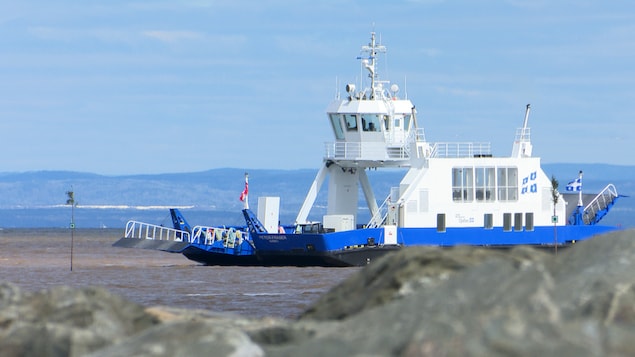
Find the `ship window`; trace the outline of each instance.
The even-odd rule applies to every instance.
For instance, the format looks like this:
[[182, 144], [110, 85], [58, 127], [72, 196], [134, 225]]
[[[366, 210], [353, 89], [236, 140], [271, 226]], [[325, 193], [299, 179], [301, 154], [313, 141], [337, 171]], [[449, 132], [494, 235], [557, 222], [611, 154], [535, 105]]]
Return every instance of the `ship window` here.
[[493, 214], [489, 213], [485, 213], [487, 214], [484, 214], [484, 228], [487, 229], [492, 229], [493, 227]]
[[410, 127], [411, 115], [405, 115], [404, 118], [404, 130], [408, 130]]
[[517, 231], [522, 231], [523, 221], [522, 223], [523, 218], [523, 214], [521, 213], [515, 213], [514, 216], [514, 230]]
[[340, 117], [340, 115], [336, 114], [330, 114], [329, 116], [336, 139], [343, 140], [344, 138], [344, 134]]
[[437, 232], [446, 232], [446, 225], [445, 214], [440, 213], [442, 214], [437, 214]]
[[472, 202], [473, 200], [474, 183], [473, 174], [473, 168], [469, 167], [462, 167], [458, 168], [452, 168], [452, 197], [453, 201], [458, 202]]
[[525, 230], [528, 231], [534, 231], [534, 217], [533, 212], [527, 212], [525, 215]]
[[493, 202], [495, 199], [495, 169], [492, 167], [476, 167], [475, 170], [475, 174], [476, 188], [475, 192], [477, 201], [482, 201]]
[[390, 117], [388, 115], [384, 115], [383, 118], [386, 131], [388, 131], [390, 128]]
[[380, 125], [379, 116], [375, 114], [363, 114], [361, 117], [362, 123], [362, 127], [363, 131], [369, 131], [373, 132], [376, 131], [380, 131]]
[[357, 129], [357, 116], [353, 114], [344, 114], [344, 119], [346, 126], [347, 131], [356, 131]]
[[497, 169], [498, 199], [501, 201], [516, 201], [518, 198], [518, 177], [517, 168], [513, 167], [500, 167]]
[[507, 232], [511, 231], [511, 213], [504, 213], [503, 216], [503, 230]]

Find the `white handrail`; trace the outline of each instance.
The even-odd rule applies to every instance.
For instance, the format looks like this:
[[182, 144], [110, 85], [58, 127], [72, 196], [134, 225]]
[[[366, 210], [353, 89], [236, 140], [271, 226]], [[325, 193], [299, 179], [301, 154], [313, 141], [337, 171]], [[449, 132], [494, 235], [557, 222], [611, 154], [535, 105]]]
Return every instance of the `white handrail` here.
[[224, 247], [235, 247], [240, 245], [246, 237], [247, 232], [238, 229], [230, 228], [224, 228], [208, 226], [195, 226], [192, 230], [192, 242], [199, 244], [211, 245], [221, 240]]
[[618, 195], [616, 188], [613, 184], [609, 184], [590, 202], [588, 203], [584, 209], [584, 215], [583, 219], [585, 224], [590, 224], [592, 220], [595, 220], [595, 217], [598, 211], [605, 209]]
[[172, 241], [177, 242], [191, 242], [190, 239], [191, 236], [189, 232], [163, 226], [131, 220], [127, 222], [124, 237], [129, 238]]

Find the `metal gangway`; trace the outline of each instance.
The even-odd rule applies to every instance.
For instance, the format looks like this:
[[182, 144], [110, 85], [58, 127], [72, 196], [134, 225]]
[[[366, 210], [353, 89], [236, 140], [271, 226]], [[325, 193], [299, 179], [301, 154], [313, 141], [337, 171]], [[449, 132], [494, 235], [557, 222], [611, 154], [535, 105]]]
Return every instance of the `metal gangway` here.
[[586, 205], [582, 216], [584, 224], [591, 225], [598, 223], [608, 212], [616, 200], [619, 196], [615, 187], [613, 184], [609, 184], [590, 202]]
[[127, 221], [124, 238], [130, 238], [154, 240], [178, 242], [191, 242], [191, 236], [189, 232], [159, 225], [136, 221]]

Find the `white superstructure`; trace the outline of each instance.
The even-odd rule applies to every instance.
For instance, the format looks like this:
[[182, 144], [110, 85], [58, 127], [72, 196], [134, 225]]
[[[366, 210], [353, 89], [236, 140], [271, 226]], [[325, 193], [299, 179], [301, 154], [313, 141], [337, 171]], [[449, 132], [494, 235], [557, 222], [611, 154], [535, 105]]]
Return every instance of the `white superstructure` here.
[[[320, 188], [328, 177], [328, 205], [324, 228], [338, 231], [341, 226], [350, 227], [351, 216], [354, 225], [362, 223], [368, 226], [435, 227], [441, 232], [447, 227], [503, 227], [507, 230], [533, 230], [533, 226], [566, 223], [566, 204], [540, 166], [540, 159], [533, 156], [528, 126], [529, 104], [527, 109], [522, 128], [517, 132], [510, 157], [492, 157], [489, 143], [457, 143], [443, 142], [431, 143], [426, 141], [423, 128], [418, 126], [415, 107], [409, 99], [399, 97], [399, 86], [380, 80], [377, 71], [377, 54], [385, 51], [385, 47], [377, 43], [373, 32], [369, 45], [362, 47], [361, 65], [368, 73], [370, 81], [368, 88], [358, 89], [352, 84], [346, 85], [346, 98], [337, 98], [327, 107], [327, 115], [336, 140], [326, 144], [324, 163], [313, 183], [296, 220], [297, 224], [304, 224]], [[379, 206], [366, 174], [368, 168], [409, 167], [398, 187], [394, 187], [386, 198], [382, 196]], [[371, 222], [357, 222], [358, 194], [360, 186], [372, 217]], [[346, 217], [346, 224], [338, 223], [338, 217]]]

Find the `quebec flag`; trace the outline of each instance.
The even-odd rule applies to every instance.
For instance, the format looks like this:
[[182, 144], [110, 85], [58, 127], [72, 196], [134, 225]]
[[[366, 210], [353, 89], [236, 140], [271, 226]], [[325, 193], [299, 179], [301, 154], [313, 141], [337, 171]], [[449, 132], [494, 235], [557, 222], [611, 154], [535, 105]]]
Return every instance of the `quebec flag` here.
[[568, 183], [566, 187], [566, 191], [581, 191], [582, 189], [581, 177], [576, 179]]

